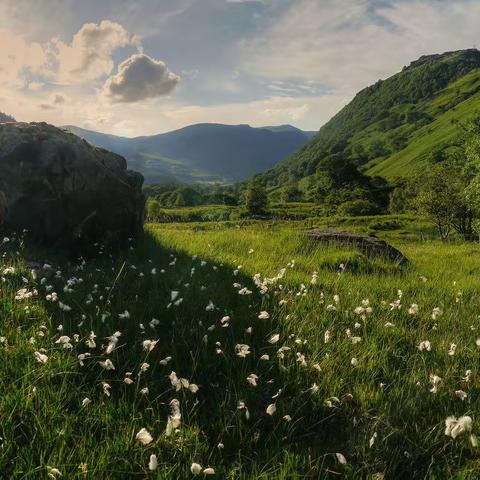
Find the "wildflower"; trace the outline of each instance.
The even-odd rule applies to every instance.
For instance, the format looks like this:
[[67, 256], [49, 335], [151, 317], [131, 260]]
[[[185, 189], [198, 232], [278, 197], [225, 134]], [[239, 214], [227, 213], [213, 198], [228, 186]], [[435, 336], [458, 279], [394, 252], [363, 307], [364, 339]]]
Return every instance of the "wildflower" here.
[[472, 418], [469, 416], [462, 416], [457, 419], [457, 418], [453, 416], [449, 416], [445, 421], [446, 428], [445, 429], [445, 435], [455, 439], [456, 437], [465, 433], [470, 433], [472, 429]]
[[99, 362], [100, 366], [106, 370], [115, 370], [115, 367], [110, 359], [106, 359], [105, 361], [101, 361]]
[[287, 422], [291, 422], [292, 421], [292, 417], [291, 416], [287, 414], [288, 415], [285, 415], [281, 418]]
[[357, 358], [353, 357], [351, 360], [351, 365], [354, 367], [358, 366], [358, 362], [359, 363]]
[[347, 464], [347, 461], [345, 457], [342, 453], [337, 453], [335, 454], [337, 459], [340, 464], [345, 465]]
[[268, 341], [271, 344], [275, 344], [279, 341], [280, 337], [280, 335], [279, 334], [275, 334], [271, 336]]
[[435, 307], [432, 312], [432, 314], [431, 316], [433, 320], [437, 320], [437, 318], [441, 317], [443, 315], [443, 311], [438, 307]]
[[215, 474], [215, 470], [213, 468], [209, 467], [203, 470], [203, 472], [204, 475], [213, 475]]
[[150, 456], [149, 463], [148, 467], [150, 471], [153, 471], [157, 469], [158, 463], [157, 458], [155, 454], [151, 454]]
[[408, 312], [410, 315], [415, 315], [417, 314], [419, 310], [419, 306], [416, 304], [412, 304], [409, 309]]
[[464, 401], [468, 396], [468, 395], [465, 391], [461, 390], [456, 390], [455, 392], [455, 396], [461, 400]]
[[153, 437], [151, 435], [145, 428], [141, 428], [141, 430], [137, 433], [135, 438], [136, 440], [137, 441], [143, 445], [147, 445], [153, 441]]
[[276, 406], [273, 402], [272, 404], [269, 404], [266, 410], [266, 413], [271, 416], [275, 413], [277, 409], [276, 410]]
[[181, 419], [180, 404], [177, 399], [173, 399], [170, 403], [170, 413], [168, 417], [166, 429], [166, 435], [170, 437], [171, 433], [180, 427]]
[[147, 363], [145, 362], [141, 364], [140, 368], [141, 372], [145, 372], [149, 369], [150, 365]]
[[235, 351], [237, 355], [238, 356], [244, 358], [251, 353], [250, 350], [250, 346], [245, 344], [237, 344], [235, 347]]
[[52, 478], [62, 477], [62, 473], [56, 468], [51, 467], [47, 466], [48, 476]]
[[55, 343], [58, 344], [59, 344], [65, 349], [69, 349], [73, 348], [72, 344], [70, 343], [71, 341], [70, 337], [63, 335], [65, 336], [60, 336]]
[[113, 352], [118, 342], [121, 335], [121, 332], [116, 331], [112, 336], [108, 337], [109, 342], [105, 351], [105, 352], [107, 355]]
[[448, 353], [449, 356], [451, 356], [455, 355], [455, 353], [457, 345], [454, 343], [453, 342], [450, 346]]
[[60, 310], [64, 311], [65, 312], [69, 312], [73, 309], [71, 307], [59, 301], [58, 303]]
[[82, 407], [85, 407], [91, 403], [91, 400], [87, 397], [85, 397], [82, 401]]
[[210, 300], [208, 304], [205, 309], [208, 312], [214, 311], [215, 307], [214, 303]]
[[149, 390], [148, 387], [146, 387], [142, 388], [139, 392], [139, 395], [144, 396], [148, 395], [149, 394]]
[[374, 433], [370, 439], [369, 443], [369, 447], [372, 448], [378, 436], [377, 432], [374, 432]]
[[252, 373], [249, 376], [248, 374], [247, 381], [248, 383], [253, 386], [256, 387], [257, 385], [258, 376], [256, 374]]
[[425, 341], [421, 341], [417, 348], [421, 351], [425, 350], [427, 351], [431, 351], [431, 342], [427, 340], [423, 340]]
[[191, 473], [195, 476], [199, 476], [202, 471], [202, 466], [199, 464], [194, 462], [194, 463], [191, 464], [191, 469], [190, 467]]
[[220, 321], [222, 327], [225, 328], [229, 326], [230, 324], [231, 318], [228, 316], [224, 316]]
[[437, 393], [438, 389], [438, 386], [442, 379], [439, 376], [435, 375], [431, 374], [433, 375], [430, 375], [430, 380], [432, 384], [432, 388], [430, 390], [431, 393]]
[[259, 359], [259, 360], [264, 361], [268, 361], [270, 358], [268, 354], [266, 354], [262, 355]]
[[130, 314], [126, 309], [124, 312], [118, 315], [118, 318], [122, 320], [125, 320], [130, 318]]
[[37, 362], [46, 364], [48, 360], [48, 356], [37, 351], [34, 352], [34, 357]]
[[126, 376], [123, 381], [125, 384], [129, 385], [133, 384], [133, 380], [130, 377]]
[[258, 316], [259, 319], [268, 319], [270, 318], [270, 314], [269, 313], [265, 311], [261, 311], [259, 315]]
[[92, 330], [89, 335], [85, 341], [85, 344], [87, 347], [92, 349], [96, 347], [95, 339], [96, 337], [95, 333]]
[[328, 330], [326, 330], [324, 334], [324, 343], [329, 343], [331, 340], [331, 332]]
[[108, 383], [104, 382], [102, 382], [102, 388], [104, 393], [108, 398], [110, 395], [110, 391], [111, 387]]

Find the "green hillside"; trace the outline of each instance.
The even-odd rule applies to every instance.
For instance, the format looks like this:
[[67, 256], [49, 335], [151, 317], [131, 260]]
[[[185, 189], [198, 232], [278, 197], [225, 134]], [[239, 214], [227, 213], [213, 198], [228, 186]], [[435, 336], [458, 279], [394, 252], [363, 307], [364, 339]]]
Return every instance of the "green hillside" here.
[[331, 161], [333, 156], [340, 155], [353, 161], [361, 171], [370, 175], [379, 175], [391, 180], [400, 176], [407, 176], [426, 165], [439, 162], [444, 158], [445, 152], [455, 148], [461, 129], [461, 124], [480, 111], [480, 52], [475, 49], [466, 50], [422, 57], [387, 80], [380, 81], [358, 93], [354, 99], [325, 125], [320, 130], [318, 134], [298, 152], [282, 163], [263, 175], [271, 188], [293, 178], [305, 180]]

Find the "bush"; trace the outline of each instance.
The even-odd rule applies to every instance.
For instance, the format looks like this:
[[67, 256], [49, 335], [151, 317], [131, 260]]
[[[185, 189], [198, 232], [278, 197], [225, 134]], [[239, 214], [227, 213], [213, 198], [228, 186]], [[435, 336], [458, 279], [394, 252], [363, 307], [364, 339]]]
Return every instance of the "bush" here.
[[339, 214], [347, 216], [353, 216], [374, 215], [378, 213], [378, 208], [376, 204], [368, 200], [362, 199], [347, 201], [339, 206], [338, 211]]

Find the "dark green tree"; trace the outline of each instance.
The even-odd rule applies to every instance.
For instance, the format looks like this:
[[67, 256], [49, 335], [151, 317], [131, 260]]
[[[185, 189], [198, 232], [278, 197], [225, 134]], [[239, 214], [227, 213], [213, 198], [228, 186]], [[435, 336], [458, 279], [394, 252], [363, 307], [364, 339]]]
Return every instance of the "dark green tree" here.
[[249, 182], [245, 196], [245, 207], [248, 214], [253, 215], [258, 215], [263, 214], [266, 212], [268, 205], [268, 196], [264, 185], [260, 177], [255, 177]]

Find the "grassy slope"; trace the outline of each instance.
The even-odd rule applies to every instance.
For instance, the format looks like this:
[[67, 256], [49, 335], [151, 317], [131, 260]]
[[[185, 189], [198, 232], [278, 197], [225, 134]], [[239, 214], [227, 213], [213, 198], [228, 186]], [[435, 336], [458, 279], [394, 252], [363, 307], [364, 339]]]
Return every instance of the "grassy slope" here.
[[[371, 175], [379, 175], [389, 179], [400, 176], [407, 176], [429, 165], [429, 156], [433, 150], [440, 148], [447, 148], [456, 143], [460, 130], [458, 122], [465, 122], [475, 115], [480, 113], [480, 93], [476, 93], [480, 87], [480, 68], [450, 85], [436, 96], [433, 100], [424, 102], [420, 108], [428, 112], [435, 118], [434, 122], [421, 128], [413, 133], [406, 148], [382, 160], [372, 160], [372, 166], [366, 172]], [[468, 98], [454, 107], [442, 113], [445, 107], [459, 95], [464, 95]], [[378, 132], [372, 132], [369, 141], [378, 136]], [[406, 127], [399, 127], [398, 132], [404, 131]]]
[[[480, 470], [479, 452], [471, 447], [466, 436], [453, 441], [442, 433], [447, 415], [473, 415], [475, 432], [480, 433], [479, 423], [478, 330], [480, 251], [477, 245], [422, 244], [396, 240], [397, 244], [413, 261], [406, 271], [348, 250], [318, 248], [303, 241], [288, 224], [236, 227], [232, 225], [150, 225], [150, 234], [138, 248], [109, 257], [105, 252], [79, 267], [41, 252], [24, 251], [18, 242], [2, 246], [1, 265], [18, 267], [17, 273], [5, 275], [0, 292], [1, 336], [5, 337], [0, 346], [0, 435], [2, 439], [0, 470], [6, 478], [45, 478], [48, 465], [60, 469], [66, 478], [189, 478], [192, 460], [216, 468], [216, 478], [363, 478], [383, 472], [386, 478], [478, 478]], [[34, 282], [21, 257], [26, 256], [51, 263], [63, 273], [49, 277], [45, 285]], [[178, 433], [170, 437], [164, 434], [171, 398], [180, 400], [183, 421]], [[285, 266], [285, 278], [270, 287], [267, 295], [258, 295], [250, 279], [253, 274], [274, 275]], [[198, 394], [173, 389], [167, 376], [172, 370], [200, 386]], [[60, 311], [58, 304], [45, 301], [45, 287], [50, 284], [72, 311]], [[29, 301], [14, 301], [14, 294], [25, 285], [31, 290], [36, 285], [40, 294]], [[135, 435], [142, 426], [151, 432], [155, 440], [145, 448], [135, 443]], [[116, 351], [105, 354], [106, 337], [117, 331], [123, 332]], [[363, 320], [353, 309], [368, 297], [374, 312]], [[253, 352], [244, 360], [233, 353], [236, 343], [249, 343]], [[184, 301], [180, 306], [168, 308], [171, 290], [178, 290]], [[437, 394], [430, 393], [430, 373], [443, 377]], [[144, 338], [160, 340], [151, 354], [141, 349]], [[233, 282], [251, 286], [254, 295], [239, 296]], [[72, 337], [72, 349], [63, 349], [56, 342], [61, 334]], [[68, 294], [63, 287], [71, 276], [84, 279]], [[35, 361], [33, 353], [43, 348], [50, 359], [45, 365]], [[96, 348], [89, 350], [84, 342], [91, 330], [97, 334]], [[156, 453], [160, 464], [155, 472], [148, 472], [148, 457]], [[433, 344], [432, 352], [419, 352], [417, 344], [428, 338]], [[108, 371], [101, 368], [98, 362], [110, 358], [117, 369]], [[229, 328], [221, 328], [219, 320], [225, 313], [233, 317]], [[431, 319], [432, 308], [439, 306], [445, 313], [436, 322]], [[258, 387], [249, 386], [245, 378], [251, 373], [258, 374]], [[347, 327], [363, 340], [355, 345], [345, 334]], [[388, 305], [397, 299], [397, 289], [404, 291], [399, 310]], [[77, 354], [92, 352], [84, 367], [79, 366]], [[250, 410], [250, 420], [236, 405], [243, 399]], [[335, 293], [341, 297], [335, 311], [327, 309]], [[272, 332], [281, 334], [276, 346], [266, 342]], [[408, 315], [409, 304], [419, 303], [419, 315]], [[278, 410], [271, 418], [264, 409], [274, 401]], [[454, 395], [456, 390], [465, 390], [469, 397], [463, 402]], [[281, 345], [291, 348], [281, 360], [276, 353]], [[271, 312], [269, 321], [256, 318], [262, 309]], [[461, 380], [467, 369], [474, 370], [469, 384]], [[125, 372], [133, 372], [133, 385], [124, 384]], [[338, 463], [335, 452], [345, 454], [348, 465]], [[102, 381], [111, 385], [111, 396], [103, 394]], [[447, 354], [452, 341], [458, 345], [454, 357]], [[309, 282], [314, 271], [320, 272], [317, 285]], [[332, 342], [324, 343], [325, 330], [332, 332]], [[139, 374], [141, 363], [151, 364], [146, 373]], [[306, 366], [299, 365], [297, 353], [305, 355]], [[166, 367], [159, 363], [167, 355], [173, 358]], [[85, 396], [93, 401], [88, 407], [80, 405]], [[338, 275], [338, 264], [346, 263], [346, 271]], [[210, 299], [216, 306], [214, 311], [205, 311]], [[156, 327], [148, 326], [153, 316], [160, 321]], [[332, 408], [323, 402], [337, 396]], [[149, 387], [149, 395], [138, 394], [143, 387]], [[117, 317], [128, 309], [130, 319]], [[277, 306], [280, 299], [289, 300], [284, 307]], [[358, 366], [351, 367], [352, 357], [358, 358]], [[271, 356], [269, 361], [258, 360], [264, 354]], [[376, 432], [376, 440], [370, 448], [369, 441]], [[242, 264], [237, 276], [232, 271]], [[288, 413], [291, 423], [281, 418]], [[90, 292], [94, 300], [86, 304]]]
[[[427, 165], [429, 156], [434, 150], [454, 144], [461, 129], [458, 122], [466, 121], [480, 110], [480, 57], [477, 51], [470, 50], [450, 53], [417, 61], [389, 79], [378, 82], [358, 93], [352, 102], [331, 119], [308, 144], [286, 161], [263, 175], [273, 191], [292, 175], [300, 180], [300, 184], [305, 187], [308, 179], [329, 153], [340, 152], [360, 163], [361, 169], [372, 175], [381, 175], [389, 179], [401, 176], [407, 176]], [[371, 156], [371, 146], [380, 141], [391, 151], [386, 155], [369, 159], [355, 152], [360, 148]], [[409, 112], [431, 115], [431, 121], [422, 119], [410, 124], [405, 115]], [[385, 120], [395, 114], [399, 115], [398, 123], [385, 128]], [[406, 146], [396, 145], [394, 138], [405, 137]]]

